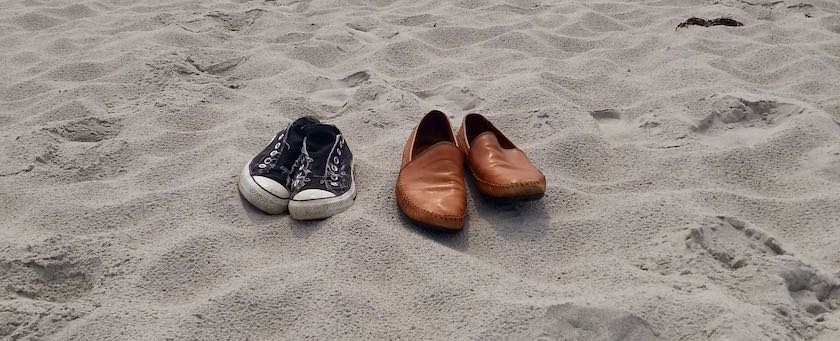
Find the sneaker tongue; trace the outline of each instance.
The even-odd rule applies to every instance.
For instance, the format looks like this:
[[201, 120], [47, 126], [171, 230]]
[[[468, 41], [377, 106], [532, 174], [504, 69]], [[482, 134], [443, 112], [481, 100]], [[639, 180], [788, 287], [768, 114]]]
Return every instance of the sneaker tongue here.
[[302, 146], [304, 139], [303, 133], [299, 131], [298, 127], [293, 126], [287, 133], [286, 141], [289, 145], [292, 150], [298, 149]]
[[305, 131], [307, 128], [319, 123], [317, 119], [313, 117], [306, 116], [298, 119], [291, 124], [287, 132], [288, 136], [286, 140], [293, 149], [299, 149], [303, 142], [304, 141]]
[[294, 121], [293, 125], [303, 127], [311, 125], [319, 124], [320, 122], [316, 117], [310, 116], [305, 116], [300, 118], [299, 118], [295, 121]]
[[323, 124], [316, 124], [318, 125], [313, 125], [306, 128], [306, 144], [307, 150], [310, 154], [310, 155], [325, 151], [329, 151], [336, 141], [336, 136], [340, 135], [340, 131], [335, 126]]
[[333, 125], [329, 124], [320, 123], [318, 124], [314, 124], [309, 126], [305, 128], [307, 135], [316, 133], [329, 134], [333, 136], [340, 135], [338, 128]]

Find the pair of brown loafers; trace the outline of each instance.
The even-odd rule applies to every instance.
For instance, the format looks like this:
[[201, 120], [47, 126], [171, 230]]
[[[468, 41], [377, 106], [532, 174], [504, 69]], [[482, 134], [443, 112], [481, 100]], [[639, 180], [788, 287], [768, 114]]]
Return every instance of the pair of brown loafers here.
[[472, 172], [475, 187], [481, 194], [491, 197], [505, 199], [539, 198], [544, 194], [546, 186], [545, 176], [529, 160], [525, 154], [520, 150], [484, 117], [478, 114], [466, 114], [456, 137], [453, 133], [451, 124], [447, 116], [438, 110], [427, 113], [410, 135], [403, 153], [401, 167], [396, 186], [396, 197], [400, 209], [411, 220], [430, 227], [452, 231], [458, 231], [463, 227], [466, 215], [467, 193], [464, 176], [464, 164], [465, 160]]

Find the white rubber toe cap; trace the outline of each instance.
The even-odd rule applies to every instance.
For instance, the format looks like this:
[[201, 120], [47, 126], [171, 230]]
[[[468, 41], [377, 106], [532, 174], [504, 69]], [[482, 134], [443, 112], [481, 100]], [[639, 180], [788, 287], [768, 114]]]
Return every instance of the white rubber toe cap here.
[[280, 198], [284, 198], [285, 199], [289, 198], [289, 193], [287, 189], [282, 185], [275, 181], [269, 178], [261, 176], [253, 176], [254, 181], [261, 187], [265, 190], [274, 195]]
[[302, 201], [320, 199], [330, 198], [335, 197], [335, 194], [327, 191], [316, 189], [308, 189], [300, 192], [295, 195], [292, 200]]

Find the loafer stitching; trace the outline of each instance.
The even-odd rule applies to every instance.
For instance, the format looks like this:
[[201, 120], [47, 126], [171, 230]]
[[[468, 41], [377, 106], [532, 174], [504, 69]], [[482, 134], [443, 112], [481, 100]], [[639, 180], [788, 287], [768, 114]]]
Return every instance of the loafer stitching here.
[[397, 187], [398, 191], [397, 195], [402, 199], [401, 201], [410, 206], [410, 208], [433, 216], [445, 220], [452, 221], [456, 222], [465, 218], [466, 214], [460, 216], [452, 215], [445, 215], [429, 211], [422, 208], [412, 202], [407, 196], [403, 195], [401, 190], [402, 186], [398, 185]]
[[477, 180], [483, 184], [501, 189], [507, 189], [511, 188], [524, 187], [532, 185], [539, 185], [544, 183], [545, 179], [544, 177], [540, 180], [507, 184], [506, 185], [498, 184], [488, 181], [482, 179], [473, 173], [474, 179]]

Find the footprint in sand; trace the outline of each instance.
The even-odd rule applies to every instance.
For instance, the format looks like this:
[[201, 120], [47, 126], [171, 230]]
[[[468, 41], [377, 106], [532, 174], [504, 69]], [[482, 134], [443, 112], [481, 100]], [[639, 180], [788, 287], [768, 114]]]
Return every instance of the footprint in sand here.
[[260, 9], [253, 9], [242, 13], [230, 13], [217, 11], [207, 14], [200, 18], [195, 19], [178, 23], [178, 26], [188, 31], [196, 33], [206, 32], [214, 29], [218, 27], [228, 32], [242, 32], [253, 26], [259, 17], [267, 11]]
[[537, 319], [522, 339], [535, 340], [575, 340], [608, 341], [612, 340], [635, 341], [651, 341], [659, 339], [658, 335], [644, 319], [628, 312], [614, 309], [590, 307], [582, 307], [571, 304], [563, 304], [549, 307], [543, 317]]
[[237, 67], [237, 66], [248, 58], [247, 56], [242, 56], [232, 57], [227, 59], [219, 60], [213, 56], [205, 56], [201, 57], [195, 56], [187, 56], [186, 61], [194, 66], [198, 71], [211, 74], [212, 75], [222, 75], [227, 73]]
[[626, 121], [622, 119], [623, 115], [619, 111], [611, 109], [590, 111], [590, 115], [595, 119], [599, 129], [606, 138], [612, 140], [620, 139], [623, 137], [628, 137], [634, 133], [634, 127]]
[[[91, 310], [85, 307], [92, 292], [101, 282], [102, 277], [107, 275], [104, 269], [108, 267], [100, 258], [87, 252], [80, 253], [78, 248], [66, 242], [74, 237], [62, 236], [49, 238], [43, 241], [28, 245], [24, 248], [7, 248], [8, 254], [0, 260], [0, 334], [0, 340], [43, 340], [62, 329], [69, 323], [80, 318]], [[111, 271], [118, 270], [121, 263], [111, 263]]]
[[[716, 260], [722, 267], [731, 271], [739, 271], [749, 265], [754, 265], [753, 269], [746, 272], [744, 279], [738, 281], [738, 286], [772, 288], [776, 278], [781, 277], [791, 299], [800, 308], [813, 316], [840, 309], [840, 279], [823, 273], [813, 266], [802, 261], [783, 248], [780, 242], [755, 226], [733, 217], [718, 216], [697, 227], [691, 228], [686, 239], [686, 244], [689, 249], [703, 250], [703, 253]], [[751, 270], [766, 274], [765, 278], [751, 276]]]
[[744, 98], [728, 96], [714, 96], [708, 100], [713, 101], [713, 110], [693, 128], [694, 132], [707, 133], [712, 133], [719, 130], [737, 127], [766, 127], [778, 124], [785, 118], [803, 113], [805, 109], [798, 105], [770, 100], [759, 100], [751, 101]]
[[684, 147], [686, 141], [680, 141], [679, 137], [672, 136], [668, 129], [659, 128], [662, 123], [660, 121], [654, 113], [647, 113], [635, 119], [627, 118], [625, 114], [620, 111], [613, 109], [604, 109], [598, 110], [590, 111], [590, 115], [595, 121], [604, 138], [611, 142], [619, 144], [633, 144], [652, 149], [664, 149]]
[[834, 277], [822, 273], [817, 269], [810, 265], [796, 259], [787, 259], [781, 267], [780, 275], [784, 280], [791, 297], [796, 304], [804, 310], [813, 315], [817, 315], [836, 310], [840, 308], [840, 280]]
[[786, 254], [775, 238], [769, 236], [765, 233], [735, 218], [721, 216], [691, 229], [687, 238], [687, 244], [691, 247], [695, 245], [699, 246], [726, 268], [732, 270], [736, 270], [745, 266], [753, 258]]
[[63, 137], [69, 141], [76, 142], [97, 142], [114, 137], [119, 133], [121, 126], [117, 120], [101, 119], [93, 117], [89, 117], [84, 119], [74, 121], [52, 128], [48, 129], [50, 132]]
[[115, 119], [102, 119], [90, 117], [73, 121], [49, 128], [41, 129], [22, 136], [17, 143], [24, 144], [34, 141], [48, 141], [34, 157], [35, 167], [46, 165], [43, 169], [62, 180], [73, 181], [83, 181], [116, 177], [128, 169], [128, 160], [134, 160], [133, 152], [126, 141], [113, 138], [118, 135], [121, 129], [121, 123]]
[[726, 149], [742, 146], [755, 146], [792, 133], [792, 129], [807, 129], [814, 133], [829, 135], [837, 134], [838, 123], [831, 115], [794, 99], [760, 97], [744, 94], [742, 95], [715, 95], [701, 99], [693, 104], [701, 109], [695, 111], [698, 116], [685, 132], [687, 136], [705, 145]]
[[0, 289], [4, 296], [23, 297], [30, 299], [51, 302], [68, 302], [84, 296], [93, 288], [93, 279], [87, 268], [87, 265], [95, 265], [96, 261], [81, 262], [77, 263], [61, 256], [46, 259], [26, 260], [0, 260]]
[[365, 71], [360, 71], [338, 80], [334, 80], [324, 77], [319, 77], [314, 81], [311, 91], [310, 100], [319, 105], [326, 111], [333, 112], [342, 108], [348, 104], [355, 93], [358, 86], [370, 79], [370, 74]]
[[346, 24], [349, 33], [353, 36], [367, 43], [374, 43], [386, 39], [390, 39], [398, 36], [399, 32], [370, 17], [363, 17]]
[[433, 107], [450, 109], [454, 112], [468, 111], [473, 109], [483, 103], [484, 99], [475, 94], [468, 87], [458, 87], [449, 85], [445, 85], [434, 89], [415, 92], [412, 92], [418, 97], [428, 103]]

